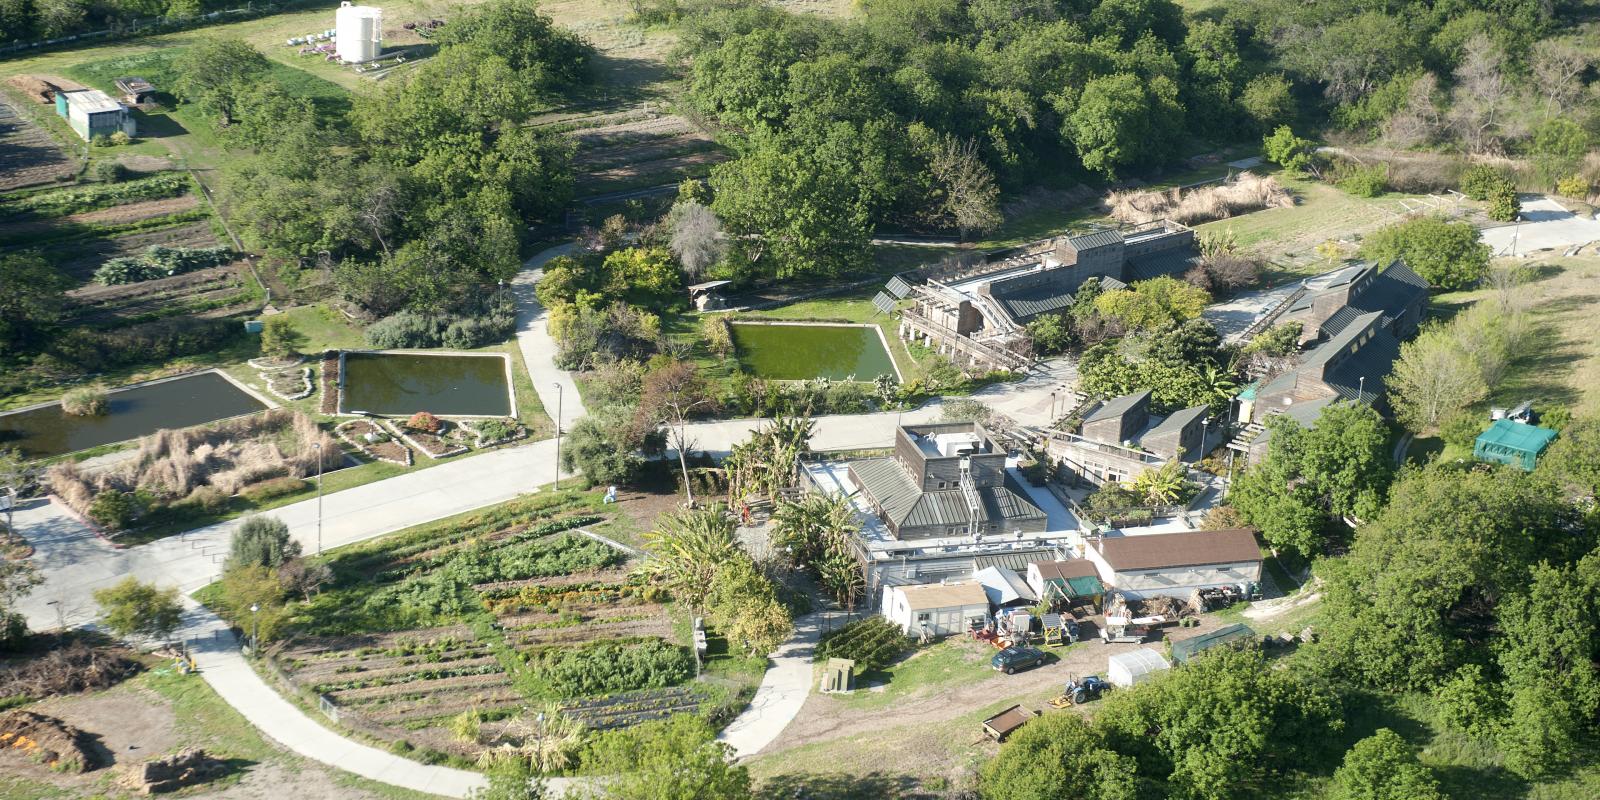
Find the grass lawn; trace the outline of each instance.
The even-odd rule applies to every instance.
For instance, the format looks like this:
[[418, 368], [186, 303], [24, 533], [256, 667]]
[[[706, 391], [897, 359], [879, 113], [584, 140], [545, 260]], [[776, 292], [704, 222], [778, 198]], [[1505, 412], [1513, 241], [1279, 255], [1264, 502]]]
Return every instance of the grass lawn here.
[[833, 697], [842, 705], [858, 709], [872, 709], [887, 708], [914, 694], [924, 694], [943, 686], [966, 683], [989, 677], [993, 671], [989, 663], [995, 650], [968, 638], [952, 637], [935, 644], [919, 649], [903, 660], [881, 671], [864, 673], [856, 678], [857, 691]]

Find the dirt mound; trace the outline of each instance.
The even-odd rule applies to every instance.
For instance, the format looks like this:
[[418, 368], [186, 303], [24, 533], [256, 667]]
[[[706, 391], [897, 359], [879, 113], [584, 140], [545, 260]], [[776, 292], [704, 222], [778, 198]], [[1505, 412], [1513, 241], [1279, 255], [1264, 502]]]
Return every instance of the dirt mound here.
[[127, 767], [119, 779], [119, 783], [126, 788], [144, 795], [168, 792], [210, 781], [227, 773], [227, 764], [209, 755], [202, 749], [189, 748], [171, 756], [155, 759]]
[[18, 751], [54, 770], [75, 773], [85, 772], [94, 766], [89, 754], [87, 737], [82, 731], [53, 717], [25, 710], [15, 710], [0, 716], [0, 747]]
[[0, 698], [23, 696], [38, 698], [107, 688], [137, 673], [142, 667], [123, 650], [92, 647], [82, 642], [76, 642], [66, 647], [32, 658], [10, 662], [0, 662]]
[[53, 76], [49, 76], [49, 80], [34, 75], [18, 75], [7, 79], [7, 82], [24, 92], [32, 99], [42, 104], [53, 103], [55, 94], [59, 91], [74, 91], [87, 88], [78, 83]]

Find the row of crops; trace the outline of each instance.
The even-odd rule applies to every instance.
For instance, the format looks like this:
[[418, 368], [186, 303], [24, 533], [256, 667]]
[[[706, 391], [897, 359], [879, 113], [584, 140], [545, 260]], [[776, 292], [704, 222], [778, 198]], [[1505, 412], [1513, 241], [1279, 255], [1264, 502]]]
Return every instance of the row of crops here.
[[678, 643], [668, 611], [651, 589], [631, 575], [623, 553], [576, 530], [600, 520], [577, 494], [549, 494], [525, 498], [467, 518], [430, 525], [342, 551], [329, 559], [335, 581], [295, 619], [297, 634], [276, 656], [278, 665], [306, 692], [327, 697], [366, 732], [378, 731], [407, 747], [470, 761], [492, 746], [483, 734], [463, 738], [460, 719], [505, 720], [532, 708], [555, 709], [589, 731], [610, 730], [682, 712], [699, 712], [714, 706], [724, 695], [693, 682], [696, 672], [692, 651]]

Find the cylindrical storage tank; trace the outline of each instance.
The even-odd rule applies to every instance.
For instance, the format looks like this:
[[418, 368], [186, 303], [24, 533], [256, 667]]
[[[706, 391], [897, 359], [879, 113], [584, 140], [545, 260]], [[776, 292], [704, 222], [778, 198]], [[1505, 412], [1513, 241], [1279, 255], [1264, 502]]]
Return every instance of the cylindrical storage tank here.
[[373, 60], [379, 57], [382, 49], [381, 8], [355, 5], [349, 2], [343, 2], [336, 12], [336, 53], [341, 60], [348, 63], [359, 63]]

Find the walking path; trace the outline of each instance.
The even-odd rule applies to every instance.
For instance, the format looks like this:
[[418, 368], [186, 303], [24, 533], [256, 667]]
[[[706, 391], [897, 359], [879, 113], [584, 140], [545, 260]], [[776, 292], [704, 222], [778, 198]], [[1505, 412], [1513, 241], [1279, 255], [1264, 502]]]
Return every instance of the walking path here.
[[525, 262], [523, 270], [512, 280], [512, 290], [516, 296], [517, 318], [517, 340], [535, 390], [548, 415], [554, 420], [560, 412], [560, 430], [570, 430], [572, 423], [586, 414], [580, 393], [570, 373], [557, 367], [554, 361], [556, 346], [548, 332], [548, 321], [545, 310], [534, 294], [534, 288], [543, 275], [542, 266], [554, 258], [575, 252], [577, 245], [571, 242], [546, 249]]
[[823, 611], [805, 615], [795, 620], [795, 633], [770, 656], [771, 663], [748, 708], [726, 727], [718, 739], [731, 748], [735, 757], [740, 758], [756, 754], [776, 739], [799, 712], [809, 693], [812, 681], [812, 658], [820, 638]]
[[[227, 702], [269, 738], [299, 755], [381, 782], [423, 792], [457, 798], [466, 798], [471, 791], [486, 786], [485, 776], [477, 772], [418, 763], [347, 738], [309, 718], [264, 681], [243, 657], [237, 640], [221, 619], [191, 600], [184, 633], [192, 638], [193, 651], [203, 679]], [[552, 787], [563, 793], [567, 786]]]

